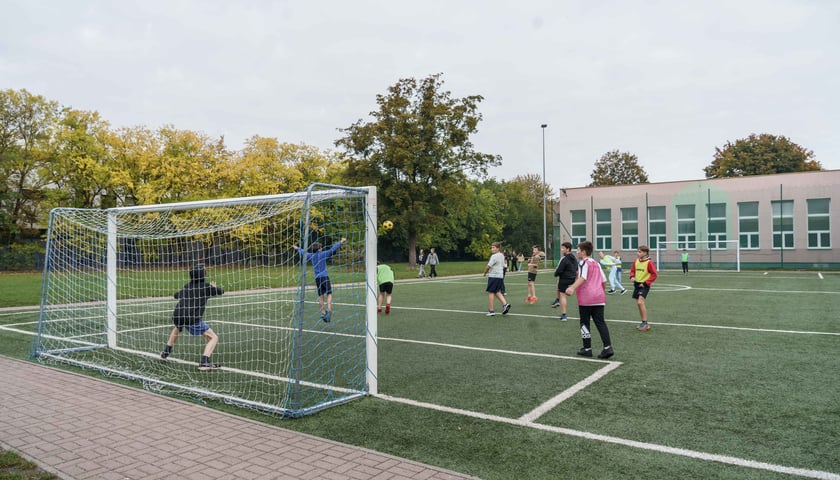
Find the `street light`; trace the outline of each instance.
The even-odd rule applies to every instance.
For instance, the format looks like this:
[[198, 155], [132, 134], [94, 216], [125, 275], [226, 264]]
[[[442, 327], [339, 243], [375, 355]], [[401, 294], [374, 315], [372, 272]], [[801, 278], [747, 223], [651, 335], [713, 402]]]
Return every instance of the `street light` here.
[[544, 258], [544, 268], [547, 268], [547, 232], [546, 209], [546, 186], [545, 163], [545, 130], [548, 125], [546, 124], [541, 124], [542, 134], [542, 173], [543, 183], [542, 187], [543, 201], [543, 246], [545, 255]]

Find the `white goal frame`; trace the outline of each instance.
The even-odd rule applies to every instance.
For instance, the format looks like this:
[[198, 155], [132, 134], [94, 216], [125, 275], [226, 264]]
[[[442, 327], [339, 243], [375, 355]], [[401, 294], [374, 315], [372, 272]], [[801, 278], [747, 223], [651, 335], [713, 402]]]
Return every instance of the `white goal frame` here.
[[[306, 191], [284, 194], [102, 209], [57, 208], [51, 212], [37, 333], [32, 345], [31, 357], [41, 360], [68, 364], [141, 382], [146, 389], [186, 394], [292, 417], [308, 415], [362, 396], [378, 394], [377, 253], [377, 190], [375, 186], [359, 187], [313, 184]], [[297, 245], [306, 253], [314, 240], [309, 229], [316, 215], [323, 214], [329, 203], [338, 204], [334, 240], [346, 235], [340, 225], [348, 225], [353, 233], [352, 246], [344, 247], [342, 255], [354, 266], [344, 276], [350, 280], [333, 279], [333, 288], [353, 290], [354, 333], [340, 332], [341, 318], [334, 318], [332, 324], [315, 321], [327, 330], [314, 332], [302, 322], [317, 312], [317, 296], [312, 279], [312, 267], [305, 256], [288, 247], [279, 268], [291, 272], [293, 281], [279, 288], [263, 283], [256, 294], [283, 295], [282, 300], [252, 302], [241, 298], [256, 293], [251, 290], [227, 290], [222, 298], [268, 310], [283, 302], [288, 306], [265, 318], [273, 320], [279, 314], [288, 323], [264, 325], [275, 329], [300, 332], [284, 338], [317, 335], [334, 337], [333, 343], [350, 342], [341, 338], [355, 337], [347, 362], [353, 368], [339, 373], [350, 376], [312, 381], [304, 370], [313, 368], [299, 361], [301, 345], [297, 339], [290, 346], [279, 344], [284, 350], [283, 355], [298, 356], [291, 369], [269, 374], [256, 370], [247, 370], [223, 363], [221, 371], [191, 375], [199, 380], [193, 383], [167, 378], [167, 371], [157, 366], [166, 335], [151, 333], [142, 339], [146, 343], [128, 345], [121, 336], [126, 329], [122, 317], [141, 317], [127, 308], [142, 309], [143, 303], [164, 305], [140, 320], [146, 322], [132, 330], [171, 329], [172, 291], [168, 282], [164, 288], [165, 296], [140, 295], [131, 301], [126, 301], [124, 288], [133, 272], [124, 265], [125, 239], [134, 235], [131, 225], [124, 231], [127, 216], [175, 214], [196, 215], [211, 209], [248, 209], [258, 221], [275, 215], [287, 227], [283, 234], [283, 246]], [[222, 381], [225, 375], [248, 376], [253, 382], [289, 384], [284, 391], [319, 390], [326, 392], [311, 400], [300, 401], [292, 395], [267, 393], [255, 400], [245, 394], [231, 393], [231, 388], [220, 384], [218, 390], [213, 389], [215, 380]], [[140, 365], [140, 369], [124, 368], [118, 363], [91, 361], [84, 357], [97, 350], [121, 355]], [[149, 279], [162, 283], [158, 277], [176, 278], [183, 285], [184, 269], [173, 264], [171, 271], [150, 270]], [[72, 276], [96, 278], [83, 286], [89, 290], [71, 295], [66, 292]], [[167, 359], [171, 371], [195, 369], [193, 364], [178, 358]], [[85, 263], [66, 251], [85, 246]], [[80, 240], [68, 241], [65, 231], [79, 231]], [[181, 232], [162, 231], [159, 238], [177, 237]], [[263, 275], [269, 267], [258, 266], [255, 275]], [[273, 357], [269, 350], [259, 361], [270, 361]], [[243, 264], [241, 276], [254, 269]], [[281, 204], [290, 208], [277, 216]], [[275, 387], [268, 387], [267, 392], [282, 391]], [[209, 378], [209, 388], [201, 383]], [[71, 224], [67, 230], [57, 226]]]
[[[741, 271], [741, 249], [739, 240], [728, 240], [708, 241], [704, 240], [686, 241], [666, 241], [658, 242], [656, 247], [655, 258], [657, 270], [662, 270], [664, 252], [673, 253], [678, 256], [676, 262], [679, 266], [679, 256], [684, 248], [691, 255], [700, 252], [707, 252], [710, 257], [709, 263], [712, 263], [712, 259], [717, 255], [728, 263], [734, 264], [736, 273]], [[726, 248], [709, 248], [710, 245], [722, 245], [726, 245]], [[695, 259], [691, 259], [691, 264], [695, 266], [700, 263]], [[721, 271], [726, 271], [726, 269], [721, 269]], [[730, 246], [734, 247], [734, 250]]]

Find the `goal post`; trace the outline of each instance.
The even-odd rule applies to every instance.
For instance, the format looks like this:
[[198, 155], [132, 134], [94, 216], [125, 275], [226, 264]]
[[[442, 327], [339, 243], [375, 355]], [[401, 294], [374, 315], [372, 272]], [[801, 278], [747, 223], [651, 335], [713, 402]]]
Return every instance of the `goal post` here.
[[[377, 219], [376, 188], [313, 184], [305, 191], [285, 194], [103, 209], [56, 208], [50, 214], [40, 312], [31, 355], [41, 361], [65, 363], [139, 381], [148, 389], [205, 398], [291, 417], [307, 415], [378, 391], [376, 297]], [[219, 339], [211, 360], [222, 366], [218, 371], [198, 371], [197, 366], [207, 341], [183, 328], [169, 357], [163, 360], [160, 355], [173, 330], [174, 295], [190, 281], [190, 270], [202, 264], [207, 278], [223, 290], [223, 294], [208, 299], [203, 318]], [[332, 316], [324, 322], [308, 251], [316, 242], [328, 250], [343, 238], [347, 239], [326, 262], [332, 286]]]
[[662, 270], [676, 269], [681, 271], [682, 254], [687, 253], [689, 257], [689, 270], [703, 269], [741, 272], [741, 248], [738, 240], [717, 240], [715, 241], [666, 241], [658, 242], [655, 253], [657, 269]]

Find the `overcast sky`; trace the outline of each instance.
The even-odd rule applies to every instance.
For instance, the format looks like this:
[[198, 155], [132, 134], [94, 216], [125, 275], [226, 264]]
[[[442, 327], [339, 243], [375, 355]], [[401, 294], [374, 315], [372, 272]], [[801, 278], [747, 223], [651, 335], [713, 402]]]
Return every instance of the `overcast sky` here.
[[253, 134], [332, 149], [340, 131], [377, 108], [374, 98], [400, 79], [442, 73], [445, 88], [455, 97], [481, 94], [483, 119], [473, 143], [480, 152], [502, 155], [503, 165], [490, 173], [500, 179], [542, 173], [544, 129], [546, 181], [555, 189], [587, 185], [596, 160], [611, 149], [635, 154], [653, 182], [704, 178], [703, 168], [711, 163], [716, 148], [758, 132], [782, 135], [811, 150], [826, 169], [840, 169], [840, 2], [833, 0], [634, 0], [380, 1], [90, 0], [0, 0], [0, 89], [24, 89], [73, 108], [97, 111], [115, 127], [169, 125], [225, 138], [228, 146], [237, 149]]

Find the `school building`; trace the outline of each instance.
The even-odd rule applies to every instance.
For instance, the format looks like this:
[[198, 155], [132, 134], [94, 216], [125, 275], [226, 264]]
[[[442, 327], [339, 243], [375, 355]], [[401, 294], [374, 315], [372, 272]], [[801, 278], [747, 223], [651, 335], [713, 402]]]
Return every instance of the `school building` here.
[[693, 268], [733, 268], [739, 258], [741, 268], [840, 269], [840, 220], [837, 213], [840, 206], [840, 170], [824, 171], [630, 185], [574, 188], [563, 189], [553, 204], [552, 257], [558, 259], [560, 243], [568, 241], [575, 245], [584, 240], [593, 241], [596, 251], [619, 251], [624, 261], [632, 260], [639, 245], [648, 244], [653, 258], [660, 260], [660, 268], [679, 268], [680, 255], [685, 248]]

